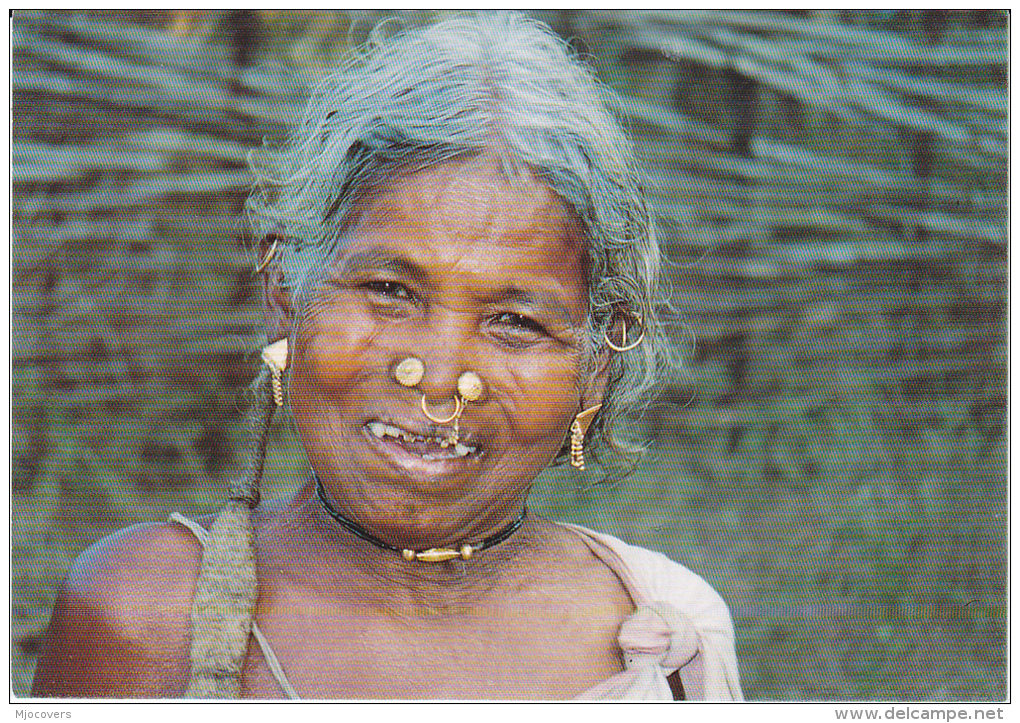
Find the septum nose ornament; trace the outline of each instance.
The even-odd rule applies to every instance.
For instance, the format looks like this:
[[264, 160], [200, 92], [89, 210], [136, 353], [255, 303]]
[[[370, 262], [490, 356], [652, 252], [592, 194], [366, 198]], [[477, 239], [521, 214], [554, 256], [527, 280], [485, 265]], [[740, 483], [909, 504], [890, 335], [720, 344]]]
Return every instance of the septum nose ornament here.
[[[449, 441], [455, 445], [459, 440], [459, 420], [467, 403], [477, 401], [481, 396], [484, 389], [483, 383], [478, 375], [470, 371], [465, 371], [458, 377], [457, 386], [457, 393], [454, 397], [455, 408], [452, 414], [445, 418], [439, 417], [429, 410], [426, 395], [422, 392], [421, 401], [422, 412], [429, 420], [436, 424], [443, 425], [453, 422], [453, 434]], [[394, 376], [401, 385], [410, 388], [415, 387], [424, 378], [425, 366], [421, 360], [413, 356], [409, 356], [398, 363], [394, 369]]]

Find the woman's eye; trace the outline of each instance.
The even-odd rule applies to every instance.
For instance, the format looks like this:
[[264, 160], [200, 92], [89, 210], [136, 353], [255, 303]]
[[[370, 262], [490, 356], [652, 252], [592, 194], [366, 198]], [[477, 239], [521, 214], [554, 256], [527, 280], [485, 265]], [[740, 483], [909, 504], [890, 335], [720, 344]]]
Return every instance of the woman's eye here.
[[390, 281], [371, 281], [363, 284], [362, 287], [371, 293], [395, 299], [412, 299], [411, 293], [405, 286], [399, 283]]
[[505, 329], [518, 333], [543, 334], [546, 330], [538, 322], [531, 318], [523, 315], [509, 312], [503, 312], [493, 317], [494, 324], [501, 328]]

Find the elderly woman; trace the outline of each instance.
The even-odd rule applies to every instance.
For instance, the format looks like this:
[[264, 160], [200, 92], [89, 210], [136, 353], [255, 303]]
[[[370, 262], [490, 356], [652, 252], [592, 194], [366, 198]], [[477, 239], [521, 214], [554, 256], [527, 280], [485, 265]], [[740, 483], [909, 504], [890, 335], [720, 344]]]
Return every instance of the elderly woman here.
[[[452, 20], [389, 40], [328, 79], [312, 97], [283, 167], [248, 204], [262, 233], [257, 270], [263, 278], [268, 338], [254, 412], [255, 441], [248, 470], [215, 523], [184, 520], [133, 527], [102, 541], [81, 556], [60, 593], [33, 689], [38, 696], [461, 699], [656, 698], [735, 699], [740, 697], [730, 618], [722, 600], [701, 578], [663, 556], [581, 527], [555, 523], [528, 512], [526, 498], [537, 475], [558, 460], [582, 467], [595, 448], [628, 452], [614, 434], [619, 420], [642, 401], [669, 356], [655, 315], [658, 253], [629, 145], [601, 100], [601, 88], [546, 28], [517, 15]], [[313, 473], [289, 502], [259, 506], [258, 491], [270, 419], [288, 401]]]

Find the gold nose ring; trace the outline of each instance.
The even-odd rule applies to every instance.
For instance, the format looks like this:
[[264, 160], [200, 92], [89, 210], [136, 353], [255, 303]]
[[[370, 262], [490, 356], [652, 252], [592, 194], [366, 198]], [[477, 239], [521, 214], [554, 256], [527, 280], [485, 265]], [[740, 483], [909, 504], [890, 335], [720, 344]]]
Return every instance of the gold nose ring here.
[[484, 387], [482, 381], [477, 374], [468, 371], [461, 374], [457, 381], [458, 393], [454, 396], [455, 406], [454, 412], [450, 417], [443, 419], [436, 417], [429, 411], [425, 394], [422, 395], [421, 403], [423, 412], [428, 419], [438, 424], [446, 424], [453, 421], [456, 425], [467, 403], [480, 400]]
[[[429, 420], [437, 424], [457, 423], [467, 403], [479, 400], [484, 390], [484, 385], [480, 377], [473, 372], [467, 371], [458, 376], [457, 387], [457, 393], [454, 397], [455, 407], [454, 411], [448, 418], [442, 418], [437, 416], [429, 410], [426, 395], [422, 393], [421, 404], [422, 411]], [[394, 378], [403, 386], [410, 388], [417, 386], [424, 377], [425, 367], [424, 362], [412, 355], [401, 360], [393, 369]]]
[[423, 412], [428, 419], [434, 423], [442, 425], [459, 419], [464, 407], [464, 403], [459, 395], [454, 397], [455, 405], [455, 409], [452, 415], [445, 419], [434, 416], [429, 410], [427, 406], [426, 394], [422, 394], [421, 403], [421, 407]]

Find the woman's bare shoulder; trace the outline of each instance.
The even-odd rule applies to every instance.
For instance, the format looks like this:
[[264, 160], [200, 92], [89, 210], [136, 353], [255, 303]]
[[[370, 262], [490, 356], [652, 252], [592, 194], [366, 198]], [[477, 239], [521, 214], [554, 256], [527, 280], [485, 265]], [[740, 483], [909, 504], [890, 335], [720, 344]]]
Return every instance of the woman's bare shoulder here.
[[577, 534], [557, 523], [542, 520], [546, 535], [547, 547], [556, 563], [558, 574], [546, 577], [550, 584], [558, 584], [569, 594], [576, 597], [579, 603], [587, 605], [595, 604], [616, 626], [633, 611], [633, 602], [629, 592], [616, 572], [590, 549]]
[[191, 531], [174, 523], [149, 523], [126, 528], [96, 543], [81, 554], [72, 567], [58, 595], [33, 686], [33, 696], [92, 697], [166, 697], [177, 693], [188, 675], [188, 620], [201, 558], [201, 546]]

